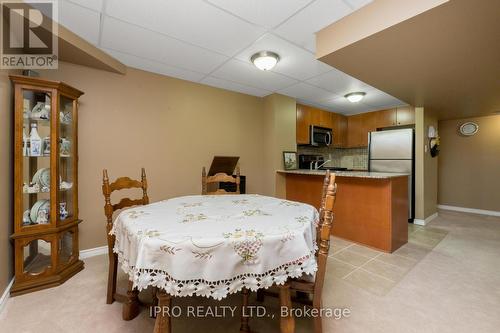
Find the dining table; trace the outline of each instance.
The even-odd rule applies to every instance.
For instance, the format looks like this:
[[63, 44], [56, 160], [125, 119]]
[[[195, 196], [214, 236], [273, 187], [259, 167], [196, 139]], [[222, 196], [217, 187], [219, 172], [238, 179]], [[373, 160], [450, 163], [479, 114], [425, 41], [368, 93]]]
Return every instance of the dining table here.
[[[281, 295], [289, 295], [286, 280], [307, 275], [313, 276], [317, 269], [316, 252], [316, 228], [319, 222], [319, 213], [312, 205], [256, 194], [230, 194], [226, 195], [202, 195], [182, 196], [124, 210], [116, 218], [110, 233], [116, 238], [114, 249], [120, 266], [128, 275], [130, 281], [137, 292], [150, 287], [157, 287], [160, 306], [170, 305], [171, 297], [201, 296], [220, 300], [234, 293], [243, 292], [243, 307], [248, 306], [248, 292], [279, 285]], [[156, 317], [155, 332], [171, 331], [170, 316], [162, 314]], [[135, 306], [138, 301], [137, 293], [128, 293], [128, 299], [123, 307]], [[248, 316], [241, 315], [240, 332], [249, 332]], [[294, 326], [292, 316], [280, 318], [282, 329]]]

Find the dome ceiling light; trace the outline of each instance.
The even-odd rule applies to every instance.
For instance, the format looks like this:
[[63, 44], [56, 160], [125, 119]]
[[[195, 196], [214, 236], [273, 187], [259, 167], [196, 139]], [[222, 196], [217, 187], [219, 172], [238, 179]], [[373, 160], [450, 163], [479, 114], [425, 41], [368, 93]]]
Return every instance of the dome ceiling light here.
[[350, 101], [352, 103], [356, 103], [362, 100], [366, 94], [365, 92], [351, 92], [353, 93], [346, 94], [344, 97]]
[[273, 52], [269, 51], [260, 51], [260, 52], [253, 54], [250, 60], [258, 69], [265, 71], [270, 70], [278, 63], [279, 59], [279, 55]]

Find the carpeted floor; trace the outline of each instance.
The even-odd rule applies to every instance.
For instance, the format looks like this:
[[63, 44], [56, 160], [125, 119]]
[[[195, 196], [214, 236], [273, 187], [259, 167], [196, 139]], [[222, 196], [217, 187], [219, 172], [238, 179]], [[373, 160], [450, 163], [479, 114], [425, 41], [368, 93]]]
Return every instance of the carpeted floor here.
[[[440, 211], [439, 217], [426, 227], [411, 226], [408, 245], [390, 255], [381, 253], [334, 238], [323, 297], [325, 308], [347, 308], [351, 313], [349, 317], [338, 320], [332, 318], [324, 319], [324, 332], [371, 332], [426, 332], [498, 332], [500, 299], [500, 218], [445, 211]], [[134, 320], [126, 322], [121, 319], [121, 304], [105, 305], [105, 296], [107, 273], [107, 256], [99, 256], [85, 260], [85, 269], [62, 286], [26, 295], [10, 298], [0, 317], [0, 332], [55, 332], [152, 332], [154, 320], [149, 318], [147, 308]], [[205, 312], [217, 306], [237, 306], [241, 303], [239, 295], [234, 295], [221, 302], [198, 298], [175, 299], [173, 306], [179, 306], [185, 316], [173, 319], [173, 332], [239, 332], [239, 312], [234, 317], [216, 318], [214, 312], [210, 318], [195, 318], [186, 316], [187, 308], [202, 305]], [[252, 304], [265, 306], [266, 317], [251, 319], [251, 328], [257, 332], [279, 332], [279, 306], [276, 299], [267, 297], [264, 303], [258, 303], [252, 297]], [[312, 332], [312, 321], [307, 318], [297, 318], [297, 332]], [[127, 283], [124, 275], [120, 278], [122, 287]], [[147, 298], [149, 294], [145, 293], [141, 296]]]

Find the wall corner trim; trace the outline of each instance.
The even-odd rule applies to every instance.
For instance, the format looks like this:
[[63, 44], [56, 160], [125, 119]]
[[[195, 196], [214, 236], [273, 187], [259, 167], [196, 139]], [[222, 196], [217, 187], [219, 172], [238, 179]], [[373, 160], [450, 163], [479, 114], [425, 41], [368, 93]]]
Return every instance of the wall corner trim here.
[[500, 211], [485, 210], [479, 209], [470, 208], [453, 206], [445, 205], [438, 205], [439, 210], [440, 209], [454, 211], [470, 213], [483, 215], [494, 216], [500, 217]]
[[107, 254], [108, 250], [108, 246], [100, 246], [102, 247], [90, 248], [92, 249], [81, 250], [79, 254], [80, 259], [84, 259], [100, 255]]
[[0, 299], [0, 312], [1, 314], [6, 305], [8, 300], [10, 297], [10, 291], [14, 281], [14, 277], [13, 277], [7, 286], [2, 295]]
[[437, 217], [438, 217], [438, 212], [437, 212], [424, 219], [414, 219], [414, 224], [422, 226], [425, 226]]

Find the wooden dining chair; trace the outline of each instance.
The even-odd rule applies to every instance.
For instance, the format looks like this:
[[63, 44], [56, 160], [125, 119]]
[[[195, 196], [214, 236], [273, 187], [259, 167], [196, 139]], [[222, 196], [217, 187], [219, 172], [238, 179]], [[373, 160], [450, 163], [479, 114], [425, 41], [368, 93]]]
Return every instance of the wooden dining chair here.
[[[336, 191], [335, 174], [331, 174], [328, 170], [323, 183], [322, 198], [319, 213], [319, 223], [317, 227], [317, 239], [319, 243], [319, 247], [315, 254], [317, 259], [318, 269], [314, 277], [309, 275], [305, 275], [300, 278], [290, 280], [282, 286], [279, 287], [279, 294], [281, 306], [291, 308], [292, 304], [291, 292], [309, 295], [312, 295], [312, 301], [308, 298], [296, 298], [298, 302], [305, 303], [320, 311], [322, 304], [322, 291], [324, 283], [327, 262], [330, 246], [330, 235], [334, 217], [333, 210], [336, 197]], [[293, 317], [289, 316], [290, 317], [281, 319], [282, 332], [294, 332], [294, 326]], [[322, 333], [322, 320], [319, 316], [314, 318], [314, 333]], [[263, 301], [265, 293], [275, 296], [277, 295], [272, 293], [267, 293], [263, 290], [258, 290], [258, 301]]]
[[[218, 173], [212, 176], [207, 176], [205, 167], [203, 167], [202, 172], [202, 195], [210, 195], [233, 194], [240, 194], [240, 171], [239, 167], [236, 167], [236, 177], [234, 177], [225, 173]], [[236, 186], [236, 192], [229, 192], [224, 189], [221, 189], [219, 184], [223, 182], [230, 183], [234, 183]], [[217, 191], [209, 191], [209, 187], [217, 184]]]
[[[132, 319], [137, 315], [139, 310], [138, 305], [138, 291], [132, 288], [132, 284], [130, 281], [128, 288], [127, 295], [119, 294], [116, 292], [117, 278], [117, 267], [118, 261], [117, 254], [113, 252], [115, 241], [115, 236], [110, 234], [113, 224], [113, 214], [118, 210], [129, 207], [140, 205], [145, 205], [149, 203], [149, 199], [147, 193], [147, 182], [145, 170], [143, 167], [141, 173], [141, 181], [135, 180], [128, 177], [119, 177], [114, 182], [110, 183], [107, 170], [103, 169], [103, 181], [102, 190], [105, 200], [104, 210], [107, 221], [106, 227], [108, 247], [109, 266], [107, 296], [107, 304], [112, 304], [115, 300], [121, 302], [130, 304], [130, 306], [124, 308], [123, 315], [124, 319]], [[142, 189], [142, 198], [138, 199], [123, 198], [116, 204], [111, 204], [111, 195], [114, 191], [137, 188]]]

